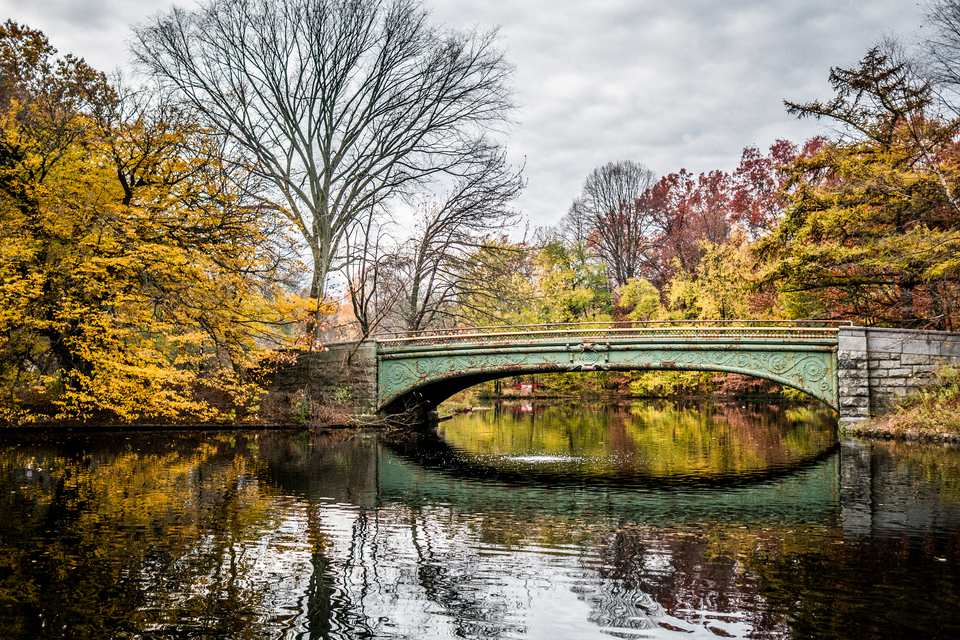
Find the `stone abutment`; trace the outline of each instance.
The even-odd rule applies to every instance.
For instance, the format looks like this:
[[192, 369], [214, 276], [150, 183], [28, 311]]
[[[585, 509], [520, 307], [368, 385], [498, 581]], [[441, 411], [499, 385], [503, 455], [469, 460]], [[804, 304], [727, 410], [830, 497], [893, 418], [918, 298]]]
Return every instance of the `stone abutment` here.
[[899, 399], [930, 384], [937, 370], [946, 365], [960, 366], [960, 334], [931, 331], [854, 327], [841, 327], [838, 334], [838, 378], [840, 424], [860, 421], [880, 414], [889, 409]]

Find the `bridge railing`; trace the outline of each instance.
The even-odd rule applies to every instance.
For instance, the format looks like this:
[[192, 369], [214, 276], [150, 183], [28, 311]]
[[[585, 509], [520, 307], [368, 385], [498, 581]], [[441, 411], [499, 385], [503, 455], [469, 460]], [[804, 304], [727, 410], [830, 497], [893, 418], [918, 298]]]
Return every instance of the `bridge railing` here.
[[499, 342], [561, 338], [565, 337], [578, 339], [589, 338], [670, 337], [712, 339], [780, 338], [835, 339], [839, 328], [853, 323], [845, 321], [813, 320], [672, 320], [668, 321], [585, 322], [514, 325], [499, 325], [449, 328], [385, 334], [376, 338], [379, 343], [389, 346], [467, 342]]

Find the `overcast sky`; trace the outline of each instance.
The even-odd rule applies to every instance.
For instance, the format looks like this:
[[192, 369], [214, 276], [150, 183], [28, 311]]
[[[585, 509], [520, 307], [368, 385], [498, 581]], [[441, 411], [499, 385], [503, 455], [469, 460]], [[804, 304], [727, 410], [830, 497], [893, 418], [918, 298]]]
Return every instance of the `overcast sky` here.
[[[590, 169], [613, 159], [639, 160], [661, 175], [684, 167], [693, 171], [734, 168], [744, 145], [766, 147], [779, 137], [800, 140], [818, 132], [818, 125], [789, 118], [781, 105], [784, 98], [803, 100], [828, 95], [827, 75], [830, 65], [853, 65], [869, 46], [885, 36], [897, 36], [909, 43], [922, 39], [925, 0], [426, 0], [437, 20], [455, 27], [500, 27], [501, 43], [516, 70], [517, 123], [508, 139], [513, 157], [525, 161], [529, 185], [519, 204], [535, 225], [551, 224], [564, 214]], [[172, 5], [169, 0], [0, 0], [1, 14], [45, 31], [58, 50], [78, 54], [103, 71], [126, 67], [131, 26]]]

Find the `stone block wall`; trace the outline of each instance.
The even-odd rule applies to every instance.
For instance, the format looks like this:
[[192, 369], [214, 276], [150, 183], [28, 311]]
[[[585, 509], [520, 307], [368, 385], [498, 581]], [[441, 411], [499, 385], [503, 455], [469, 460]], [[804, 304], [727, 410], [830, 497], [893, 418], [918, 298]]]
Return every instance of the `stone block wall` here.
[[852, 422], [880, 414], [902, 397], [929, 384], [937, 369], [947, 364], [960, 366], [960, 334], [946, 332], [855, 327], [842, 327], [839, 332], [838, 355], [839, 394], [841, 422]]
[[[278, 406], [284, 402], [288, 404], [308, 403], [313, 406], [342, 409], [352, 414], [367, 415], [376, 413], [377, 391], [377, 371], [376, 342], [352, 343], [332, 345], [325, 351], [299, 353], [295, 362], [281, 368], [274, 377], [269, 392], [269, 398]], [[285, 410], [295, 414], [301, 409], [291, 405]], [[280, 414], [286, 409], [278, 408]]]

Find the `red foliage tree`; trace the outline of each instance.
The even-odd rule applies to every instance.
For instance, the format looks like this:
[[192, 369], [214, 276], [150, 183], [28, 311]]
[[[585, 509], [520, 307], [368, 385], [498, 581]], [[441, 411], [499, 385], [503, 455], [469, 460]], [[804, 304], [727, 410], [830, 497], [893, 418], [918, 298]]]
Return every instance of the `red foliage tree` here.
[[727, 239], [730, 228], [727, 218], [731, 194], [730, 176], [724, 172], [716, 170], [696, 176], [685, 169], [662, 177], [657, 183], [641, 196], [642, 203], [638, 205], [655, 212], [658, 218], [661, 235], [657, 243], [657, 258], [652, 265], [648, 278], [660, 288], [667, 283], [677, 266], [685, 272], [692, 273], [696, 268], [702, 253], [701, 242], [706, 241], [718, 243]]
[[767, 155], [763, 155], [757, 147], [748, 147], [743, 150], [740, 163], [731, 176], [731, 196], [729, 204], [729, 221], [740, 226], [754, 239], [769, 232], [782, 216], [786, 205], [792, 168], [797, 158], [813, 156], [826, 141], [820, 136], [807, 141], [800, 147], [787, 140], [779, 139], [772, 144]]

